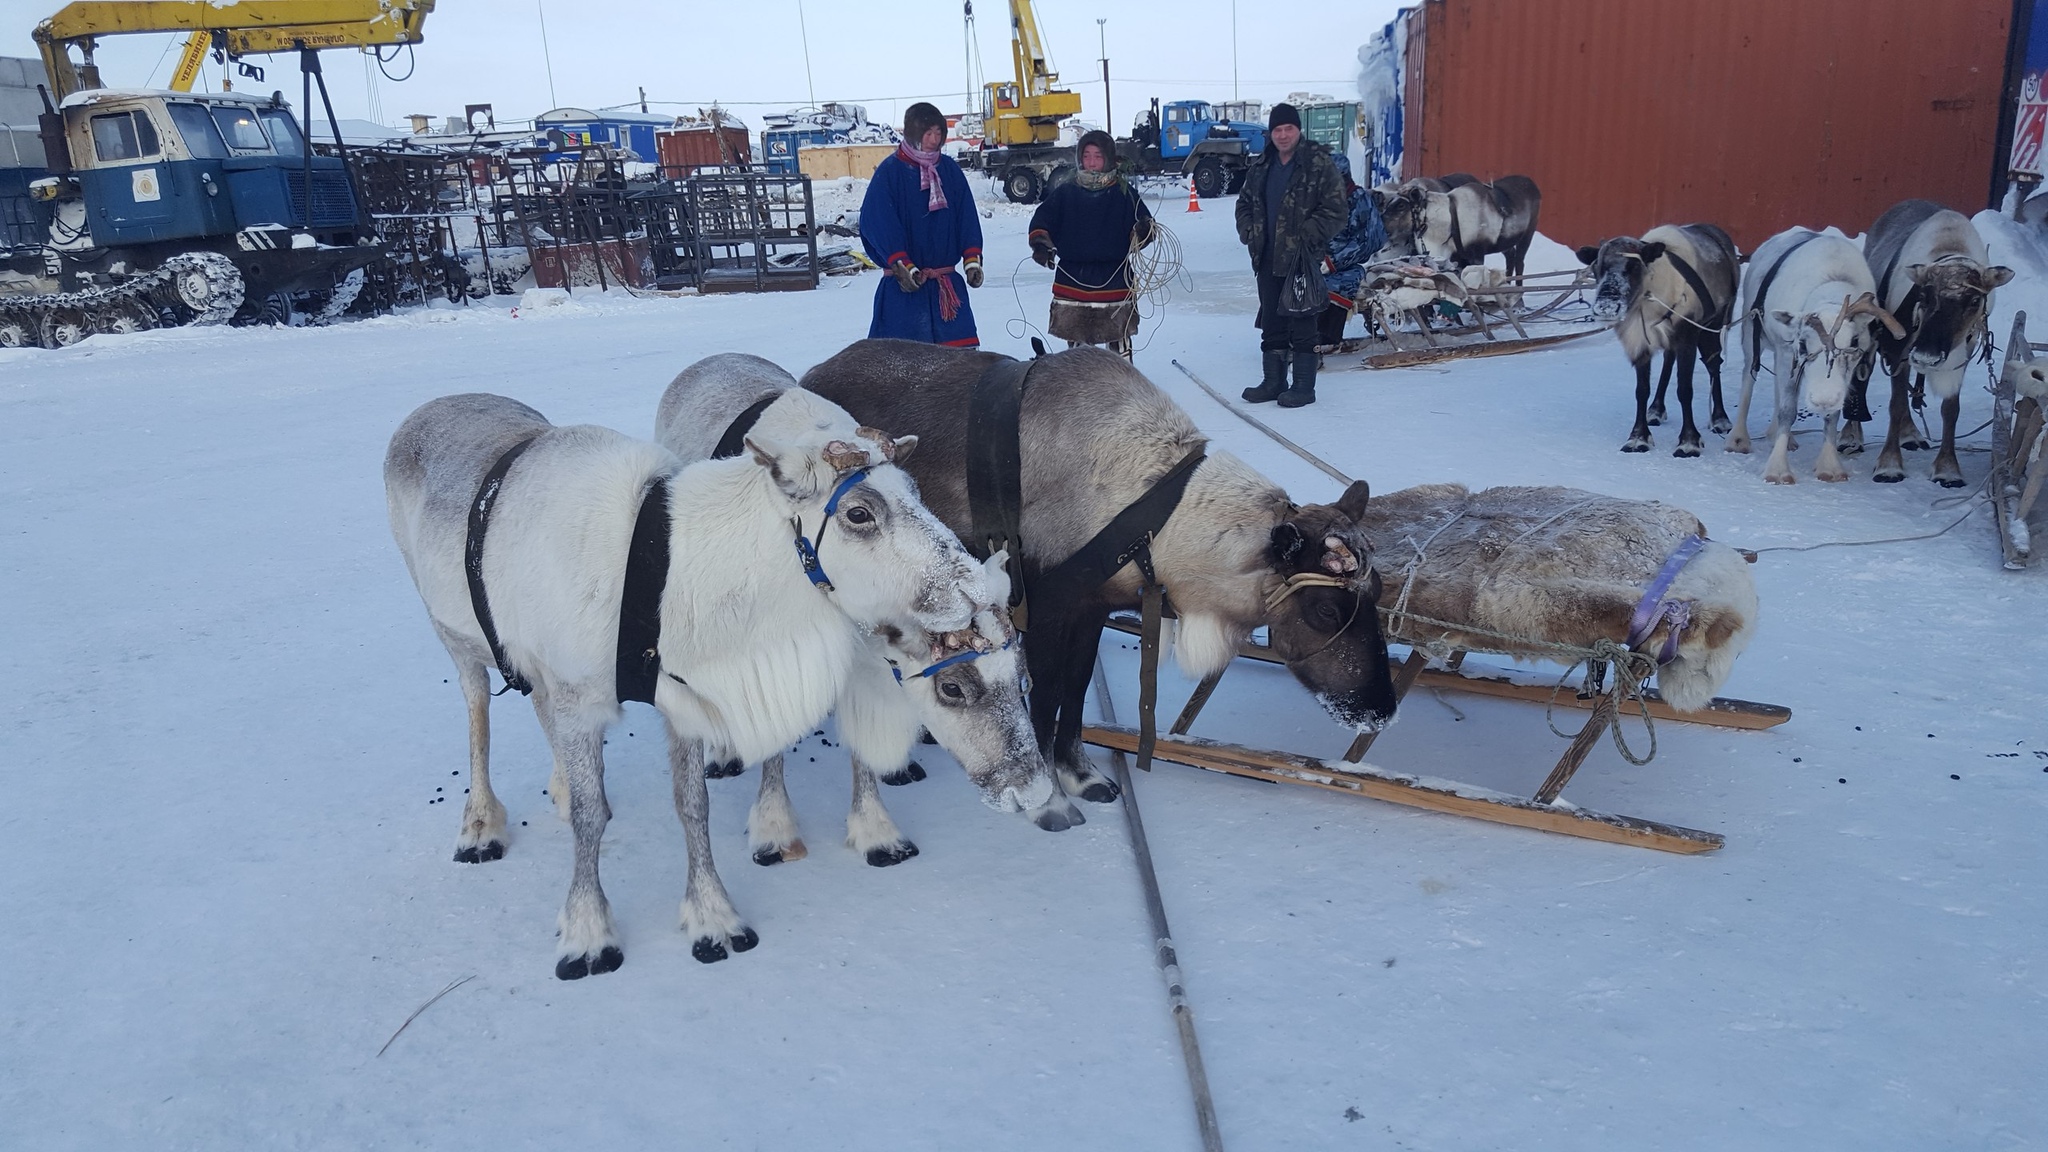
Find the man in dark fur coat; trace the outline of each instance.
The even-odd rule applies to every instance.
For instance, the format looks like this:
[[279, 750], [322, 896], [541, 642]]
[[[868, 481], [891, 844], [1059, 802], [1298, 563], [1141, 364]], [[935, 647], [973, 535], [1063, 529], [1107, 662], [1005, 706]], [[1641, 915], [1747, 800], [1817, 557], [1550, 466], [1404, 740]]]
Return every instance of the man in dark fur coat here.
[[[1291, 104], [1279, 103], [1270, 112], [1267, 147], [1251, 164], [1236, 207], [1236, 228], [1252, 259], [1260, 304], [1257, 323], [1262, 333], [1263, 381], [1242, 393], [1244, 400], [1255, 403], [1278, 400], [1282, 407], [1298, 407], [1315, 401], [1317, 318], [1325, 299], [1319, 293], [1305, 312], [1293, 315], [1281, 309], [1281, 295], [1288, 279], [1304, 269], [1310, 260], [1320, 266], [1329, 242], [1346, 223], [1349, 212], [1341, 174], [1327, 147], [1302, 136], [1298, 112]], [[1294, 373], [1291, 387], [1286, 379], [1290, 361]]]
[[940, 151], [946, 137], [946, 121], [936, 106], [920, 101], [906, 110], [903, 143], [875, 169], [860, 212], [861, 237], [868, 257], [887, 274], [877, 287], [869, 337], [906, 339], [957, 347], [977, 348], [979, 341], [966, 290], [982, 284], [982, 233], [972, 192], [959, 165]]
[[1144, 202], [1119, 172], [1114, 142], [1105, 131], [1086, 132], [1079, 146], [1080, 168], [1074, 180], [1050, 191], [1032, 217], [1028, 239], [1035, 261], [1055, 270], [1049, 334], [1067, 340], [1070, 346], [1105, 345], [1129, 359], [1138, 319], [1130, 272], [1130, 255], [1153, 240], [1154, 222]]

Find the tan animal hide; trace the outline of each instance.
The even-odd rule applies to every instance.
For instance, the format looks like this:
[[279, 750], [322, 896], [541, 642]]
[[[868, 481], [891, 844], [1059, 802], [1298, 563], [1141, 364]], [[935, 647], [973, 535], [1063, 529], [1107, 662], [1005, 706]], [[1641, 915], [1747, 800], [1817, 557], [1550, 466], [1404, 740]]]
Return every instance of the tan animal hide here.
[[[1689, 534], [1706, 535], [1700, 520], [1682, 509], [1559, 487], [1501, 487], [1474, 493], [1458, 484], [1438, 484], [1375, 496], [1359, 522], [1372, 538], [1376, 564], [1386, 585], [1379, 604], [1423, 616], [1523, 638], [1523, 643], [1392, 618], [1387, 638], [1435, 647], [1497, 652], [1525, 659], [1555, 659], [1538, 642], [1585, 646], [1600, 638], [1625, 643], [1632, 614], [1665, 561]], [[1754, 583], [1739, 552], [1710, 541], [1679, 574], [1664, 599], [1689, 602], [1691, 617], [1673, 661], [1658, 671], [1658, 686], [1666, 701], [1679, 710], [1698, 710], [1714, 697], [1749, 640], [1759, 612]], [[1669, 629], [1660, 619], [1657, 629], [1637, 649], [1659, 653]]]

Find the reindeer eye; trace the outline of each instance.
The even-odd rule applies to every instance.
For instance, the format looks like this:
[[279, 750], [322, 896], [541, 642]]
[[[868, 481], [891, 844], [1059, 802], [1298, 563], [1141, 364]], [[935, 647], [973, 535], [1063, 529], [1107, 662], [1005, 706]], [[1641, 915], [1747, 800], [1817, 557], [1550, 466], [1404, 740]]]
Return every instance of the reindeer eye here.
[[849, 523], [858, 525], [870, 523], [873, 519], [872, 513], [863, 506], [856, 504], [848, 506], [845, 513], [846, 518]]
[[964, 699], [964, 693], [958, 685], [948, 682], [942, 682], [939, 687], [941, 694], [952, 700], [959, 700]]

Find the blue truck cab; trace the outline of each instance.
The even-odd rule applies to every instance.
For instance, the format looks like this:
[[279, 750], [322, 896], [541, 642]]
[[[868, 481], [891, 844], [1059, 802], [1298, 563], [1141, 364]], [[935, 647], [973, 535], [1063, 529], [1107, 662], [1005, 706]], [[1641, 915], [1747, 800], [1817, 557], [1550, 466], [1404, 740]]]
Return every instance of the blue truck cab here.
[[1162, 157], [1168, 159], [1184, 159], [1203, 141], [1213, 136], [1234, 136], [1245, 140], [1245, 151], [1251, 155], [1261, 154], [1265, 141], [1265, 125], [1222, 118], [1210, 102], [1199, 100], [1180, 100], [1163, 104], [1161, 111], [1159, 150]]
[[[305, 141], [297, 121], [281, 100], [234, 93], [206, 94], [93, 88], [67, 97], [61, 109], [71, 173], [93, 247], [118, 248], [224, 238], [243, 238], [253, 230], [273, 234], [255, 242], [258, 248], [278, 247], [277, 231], [310, 234], [318, 245], [354, 246], [364, 230], [347, 170], [339, 158], [315, 155], [308, 166]], [[58, 199], [66, 189], [52, 188]]]

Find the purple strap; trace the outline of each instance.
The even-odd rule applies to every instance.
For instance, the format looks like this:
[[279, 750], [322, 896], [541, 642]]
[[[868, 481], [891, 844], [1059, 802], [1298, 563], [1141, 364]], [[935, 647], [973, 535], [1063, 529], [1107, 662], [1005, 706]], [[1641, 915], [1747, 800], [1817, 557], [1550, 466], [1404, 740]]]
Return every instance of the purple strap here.
[[1691, 604], [1684, 601], [1665, 602], [1664, 597], [1681, 571], [1703, 548], [1705, 540], [1697, 535], [1690, 535], [1671, 553], [1639, 603], [1632, 617], [1626, 644], [1632, 648], [1646, 640], [1660, 622], [1669, 622], [1670, 630], [1658, 656], [1659, 665], [1668, 664], [1676, 655], [1682, 631], [1691, 623]]

